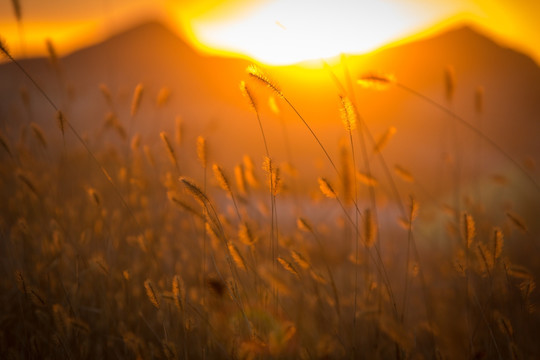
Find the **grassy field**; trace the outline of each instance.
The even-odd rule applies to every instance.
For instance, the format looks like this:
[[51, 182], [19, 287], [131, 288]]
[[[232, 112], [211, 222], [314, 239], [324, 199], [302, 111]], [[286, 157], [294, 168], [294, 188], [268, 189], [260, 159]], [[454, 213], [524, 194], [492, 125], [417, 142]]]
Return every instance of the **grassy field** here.
[[[57, 127], [43, 128], [29, 120], [15, 133], [12, 126], [0, 132], [0, 218], [1, 274], [0, 351], [3, 358], [134, 359], [290, 358], [433, 359], [531, 359], [540, 356], [536, 277], [540, 269], [535, 260], [539, 241], [536, 226], [526, 221], [538, 217], [524, 206], [519, 214], [457, 182], [448, 199], [434, 199], [426, 204], [398, 191], [396, 184], [430, 181], [384, 163], [384, 148], [394, 132], [391, 128], [377, 140], [367, 132], [353, 100], [342, 93], [343, 140], [337, 158], [323, 147], [315, 156], [328, 165], [334, 175], [309, 178], [301, 186], [293, 164], [271, 157], [255, 98], [268, 88], [281, 105], [297, 111], [283, 92], [259, 68], [249, 68], [241, 90], [262, 132], [256, 134], [266, 152], [264, 159], [247, 153], [232, 169], [214, 162], [212, 153], [223, 152], [197, 134], [186, 134], [179, 122], [174, 132], [161, 132], [159, 141], [149, 144], [131, 132], [129, 120], [109, 116], [103, 131], [119, 134], [124, 141], [113, 143], [79, 135], [59, 111]], [[528, 173], [509, 157], [506, 161], [518, 180], [510, 183], [531, 187]], [[381, 87], [402, 85], [387, 77], [367, 76], [360, 85]], [[143, 86], [134, 89], [130, 112], [135, 117], [143, 91]], [[459, 157], [475, 157], [450, 147], [456, 161], [450, 176], [459, 170]], [[443, 106], [435, 103], [458, 127], [465, 121]], [[320, 141], [307, 120], [295, 113], [316, 144]], [[511, 186], [502, 175], [487, 186], [503, 189]], [[499, 151], [481, 131], [471, 130], [479, 140]], [[101, 87], [105, 101], [114, 102], [106, 86]], [[531, 190], [529, 200], [537, 205], [540, 194]], [[450, 101], [453, 87], [450, 74], [446, 86]], [[507, 192], [504, 201], [520, 201]], [[67, 137], [78, 142], [50, 141]], [[384, 190], [378, 183], [384, 179], [388, 185]]]

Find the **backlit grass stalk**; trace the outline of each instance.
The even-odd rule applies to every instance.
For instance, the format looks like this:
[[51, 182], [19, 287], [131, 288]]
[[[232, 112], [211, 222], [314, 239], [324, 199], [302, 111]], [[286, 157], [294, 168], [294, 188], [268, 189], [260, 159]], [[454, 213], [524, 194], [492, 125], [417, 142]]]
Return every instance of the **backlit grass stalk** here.
[[163, 132], [160, 132], [160, 137], [162, 140], [166, 150], [169, 156], [169, 158], [171, 162], [177, 171], [178, 174], [180, 174], [180, 170], [176, 154], [167, 134], [165, 131], [161, 131]]
[[242, 220], [237, 203], [236, 198], [234, 194], [230, 185], [230, 182], [228, 178], [221, 167], [217, 164], [213, 164], [212, 168], [215, 177], [218, 182], [218, 185], [231, 197], [233, 204], [239, 222], [243, 221]]
[[[284, 115], [279, 107], [275, 97], [270, 95], [269, 100], [269, 105], [272, 111], [279, 119], [281, 127], [285, 150], [287, 157], [287, 159], [289, 166], [294, 167], [295, 162], [291, 148], [291, 144]], [[294, 176], [291, 180], [292, 189], [296, 189], [295, 178], [294, 180]], [[293, 195], [295, 196], [295, 200], [298, 208], [298, 201], [296, 192], [293, 191]]]
[[[383, 156], [381, 150], [391, 135], [395, 132], [395, 128], [391, 128], [383, 137], [381, 141], [375, 142], [368, 128], [363, 119], [359, 116], [353, 103], [352, 109], [354, 110], [359, 122], [358, 131], [362, 151], [362, 155], [368, 178], [372, 178], [369, 157], [367, 152], [365, 136], [369, 139], [373, 145], [374, 153], [378, 155], [383, 167], [385, 174], [388, 179], [400, 210], [405, 215], [404, 207], [393, 177]], [[393, 306], [394, 316], [398, 318], [398, 311], [389, 280], [380, 252], [380, 233], [378, 230], [376, 235], [378, 239], [375, 249], [377, 253], [378, 259], [383, 269], [384, 278], [388, 281], [387, 285]], [[374, 188], [368, 185], [371, 206], [374, 212], [367, 211], [366, 216], [369, 215], [369, 219], [363, 220], [366, 225], [374, 221], [372, 217], [374, 213], [375, 229], [378, 225], [377, 219], [377, 209]], [[355, 100], [354, 89], [346, 61], [346, 57], [342, 56], [341, 61], [344, 71], [345, 78], [347, 82], [349, 91]], [[344, 87], [327, 63], [323, 63], [330, 74], [334, 82], [340, 91], [345, 91]], [[396, 357], [400, 359], [402, 351], [397, 343], [395, 343], [396, 349]], [[406, 270], [408, 272], [409, 262], [407, 259]], [[426, 307], [429, 306], [426, 299]], [[371, 255], [368, 250], [368, 255]]]
[[[288, 104], [288, 105], [301, 120], [311, 134], [314, 138], [319, 146], [322, 150], [340, 180], [342, 176], [335, 163], [322, 143], [311, 127], [309, 125], [296, 108], [283, 93], [277, 84], [272, 81], [261, 69], [254, 65], [250, 65], [247, 69], [248, 75], [255, 80], [261, 84], [269, 88]], [[357, 212], [360, 213], [360, 210], [354, 198], [353, 203]], [[354, 226], [355, 223], [351, 221]], [[350, 216], [347, 217], [351, 220]]]
[[8, 141], [6, 137], [3, 135], [1, 131], [0, 132], [0, 146], [12, 159], [18, 161], [16, 162], [20, 162], [21, 161], [17, 158], [19, 157], [15, 157], [12, 151]]
[[[355, 118], [358, 125], [356, 128], [359, 136], [361, 152], [365, 170], [368, 177], [373, 178], [367, 149], [365, 135], [368, 131], [364, 120], [360, 117], [353, 98], [353, 101], [349, 100], [349, 107], [348, 111], [350, 114], [349, 116]], [[375, 223], [378, 224], [377, 220], [378, 216], [376, 202], [375, 191], [372, 186], [368, 186], [368, 190]], [[342, 56], [341, 61], [345, 77], [350, 89], [352, 97], [354, 95], [354, 91], [345, 56]], [[377, 231], [377, 245], [379, 252], [381, 247], [380, 235], [380, 231]]]
[[[392, 193], [397, 203], [403, 218], [406, 218], [406, 211], [402, 200], [393, 177], [390, 171], [386, 161], [382, 152], [375, 152], [376, 155], [378, 155], [380, 162], [384, 170], [384, 173], [391, 186]], [[331, 68], [326, 62], [323, 62], [324, 67], [328, 72], [334, 83], [340, 92], [347, 93], [344, 87]], [[372, 145], [374, 149], [377, 143], [375, 141], [373, 136], [367, 127], [365, 127], [365, 134]], [[363, 125], [363, 121], [357, 112], [358, 119]], [[371, 80], [366, 80], [371, 83]]]
[[416, 202], [412, 196], [410, 196], [410, 202], [408, 219], [407, 238], [406, 262], [406, 266], [404, 286], [404, 291], [402, 307], [401, 316], [401, 322], [404, 323], [405, 321], [405, 315], [408, 301], [409, 279], [411, 259], [411, 244], [413, 240], [413, 235], [412, 231], [413, 223], [417, 215], [418, 211], [418, 206]]
[[302, 218], [297, 218], [297, 226], [299, 230], [304, 231], [310, 233], [315, 240], [320, 250], [325, 267], [329, 277], [335, 302], [335, 309], [338, 317], [341, 317], [341, 309], [340, 300], [337, 288], [332, 270], [328, 262], [326, 254], [326, 250], [319, 236], [313, 227], [306, 219]]
[[133, 120], [137, 113], [138, 113], [143, 93], [144, 88], [141, 82], [135, 87], [132, 99], [131, 108], [130, 114]]
[[[475, 90], [474, 101], [475, 108], [476, 122], [477, 126], [480, 132], [483, 132], [484, 105], [484, 88], [480, 86]], [[475, 153], [477, 154], [475, 157], [476, 161], [474, 167], [477, 171], [482, 172], [484, 160], [482, 143], [482, 139], [478, 138], [476, 144], [476, 148]], [[480, 185], [480, 181], [477, 181], [476, 190], [477, 194], [477, 198], [476, 200], [478, 204], [482, 203], [481, 189]]]
[[[250, 77], [263, 85], [269, 88], [278, 96], [285, 101], [288, 105], [300, 119], [314, 138], [333, 168], [339, 179], [343, 178], [335, 163], [318, 137], [313, 130], [295, 107], [284, 94], [276, 83], [271, 80], [261, 69], [254, 65], [250, 65], [247, 69], [247, 72]], [[350, 217], [346, 211], [341, 201], [338, 199], [341, 206], [346, 216], [353, 226], [355, 226], [355, 222]], [[357, 213], [361, 213], [354, 198], [353, 202]]]
[[39, 125], [33, 122], [30, 125], [30, 126], [35, 137], [43, 148], [46, 149], [47, 147], [47, 141], [42, 129], [41, 128]]
[[[316, 141], [323, 151], [339, 178], [341, 179], [342, 177], [334, 162], [312, 129], [291, 102], [287, 99], [278, 86], [267, 77], [259, 68], [254, 65], [248, 67], [247, 71], [250, 76], [262, 84], [268, 87], [287, 103], [297, 115], [308, 129]], [[396, 317], [397, 315], [397, 308], [390, 282], [378, 247], [375, 247], [378, 259], [376, 262], [371, 252], [368, 252], [374, 263], [384, 283], [392, 300], [393, 307]], [[355, 232], [357, 237], [359, 236], [358, 229], [355, 225], [355, 223], [345, 209], [342, 202], [338, 197], [337, 193], [334, 192], [330, 197], [335, 197], [339, 203], [347, 219], [355, 228]], [[319, 183], [321, 186], [321, 191], [327, 181], [326, 180], [322, 181], [319, 178]], [[355, 200], [353, 201], [357, 213], [361, 213]], [[333, 75], [341, 89], [345, 89], [340, 85], [340, 81]], [[367, 152], [364, 145], [364, 150], [365, 154], [364, 158], [367, 158]], [[326, 194], [327, 196], [333, 192], [331, 192]], [[356, 115], [358, 119], [358, 114], [356, 111]]]
[[[196, 148], [197, 158], [203, 169], [203, 191], [207, 192], [206, 191], [207, 185], [207, 167], [208, 162], [207, 157], [207, 147], [206, 140], [203, 136], [198, 136], [196, 140]], [[202, 271], [200, 279], [200, 285], [203, 292], [202, 297], [203, 302], [207, 301], [206, 300], [206, 288], [205, 283], [207, 275], [206, 260], [207, 262], [208, 250], [207, 248], [208, 244], [208, 236], [207, 232], [203, 227], [202, 231], [203, 245], [203, 250], [201, 264]], [[177, 117], [176, 122], [176, 139], [178, 144], [181, 144], [182, 137], [181, 126], [181, 119]], [[204, 211], [206, 216], [207, 211], [206, 208]]]
[[[226, 251], [226, 258], [232, 275], [238, 284], [239, 277], [234, 264], [233, 257], [230, 250], [230, 244], [228, 240], [218, 214], [214, 206], [204, 191], [190, 179], [182, 176], [179, 180], [193, 196], [206, 209], [206, 213], [210, 222], [208, 224], [213, 225], [212, 230], [223, 243]], [[252, 330], [251, 325], [246, 315], [244, 306], [240, 297], [237, 293], [233, 293], [232, 297], [242, 314], [247, 327], [251, 333]], [[225, 279], [214, 260], [215, 268], [222, 282], [225, 283]]]
[[463, 213], [462, 216], [461, 226], [462, 230], [462, 237], [465, 249], [465, 294], [466, 292], [465, 301], [465, 311], [466, 321], [470, 350], [472, 352], [474, 348], [473, 341], [472, 327], [471, 323], [470, 288], [471, 259], [471, 247], [476, 235], [476, 228], [475, 223], [471, 215], [467, 213]]
[[[377, 238], [374, 248], [379, 263], [378, 270], [387, 286], [394, 315], [397, 319], [398, 313], [397, 306], [388, 274], [381, 255], [381, 241], [380, 232], [378, 228], [379, 225], [375, 191], [373, 186], [368, 186], [368, 190], [370, 202], [370, 207], [364, 215], [364, 223], [369, 224], [373, 226], [373, 238]], [[352, 101], [349, 110], [357, 120], [358, 126], [356, 127], [359, 139], [364, 168], [368, 177], [373, 179], [367, 148], [366, 135], [369, 131], [365, 122], [359, 115], [358, 110]], [[344, 75], [349, 86], [352, 96], [354, 96], [354, 90], [352, 83], [345, 56], [341, 57], [341, 63], [344, 70]], [[369, 247], [365, 237], [365, 245], [366, 251], [370, 254]], [[396, 352], [399, 356], [400, 351], [396, 342]], [[379, 308], [382, 301], [381, 293], [379, 295]]]
[[[358, 84], [364, 87], [372, 88], [378, 90], [385, 90], [397, 82], [394, 76], [384, 74], [368, 73], [357, 80]], [[421, 258], [414, 240], [414, 235], [411, 238], [411, 243], [415, 258], [419, 266], [419, 275], [429, 324], [433, 324], [433, 313], [429, 298], [427, 285]], [[385, 174], [389, 182], [401, 214], [402, 218], [407, 219], [408, 215], [392, 175], [385, 160], [382, 152], [377, 152]], [[437, 348], [435, 336], [431, 334], [434, 356], [436, 356]], [[366, 134], [369, 138], [372, 144], [377, 144], [369, 131], [366, 127]], [[340, 86], [339, 81], [335, 76], [332, 77], [338, 82], [338, 86]]]
[[254, 65], [250, 65], [247, 69], [248, 75], [255, 80], [265, 86], [269, 88], [277, 95], [284, 100], [300, 119], [309, 131], [316, 141], [322, 150], [337, 174], [339, 175], [339, 171], [337, 167], [327, 151], [313, 130], [302, 116], [295, 107], [284, 94], [279, 87], [264, 74], [261, 69]]
[[49, 61], [54, 70], [56, 76], [56, 80], [60, 89], [62, 89], [62, 94], [64, 101], [63, 107], [65, 108], [66, 113], [69, 113], [69, 108], [68, 95], [66, 86], [66, 82], [64, 77], [64, 73], [61, 65], [60, 60], [52, 40], [48, 38], [45, 40]]
[[[364, 231], [364, 241], [363, 243], [367, 253], [373, 262], [388, 292], [395, 315], [397, 315], [397, 308], [395, 299], [388, 274], [384, 265], [379, 249], [375, 246], [371, 247], [375, 234], [371, 231]], [[329, 198], [334, 199], [337, 201], [346, 217], [349, 222], [354, 226], [354, 222], [346, 210], [333, 187], [327, 179], [323, 178], [318, 179], [320, 189], [323, 194]], [[355, 227], [355, 238], [359, 238], [360, 235], [358, 227]], [[370, 214], [364, 215], [365, 216], [369, 216], [370, 219], [362, 219], [365, 221], [374, 221]], [[370, 250], [372, 247], [375, 251], [376, 255], [375, 257]]]
[[496, 339], [494, 334], [492, 325], [488, 318], [487, 319], [486, 313], [479, 300], [476, 294], [477, 293], [472, 292], [473, 298], [473, 299], [481, 314], [482, 320], [487, 328], [489, 333], [489, 336], [492, 341], [499, 360], [503, 360], [503, 357], [501, 351], [500, 351], [498, 342]]
[[[446, 114], [452, 119], [462, 125], [491, 146], [502, 155], [520, 171], [530, 182], [534, 186], [538, 193], [540, 193], [540, 185], [525, 168], [506, 151], [493, 140], [476, 127], [447, 107], [439, 103], [427, 96], [399, 82], [394, 79], [391, 83], [408, 93], [417, 97]], [[386, 82], [390, 80], [385, 78], [381, 78], [381, 80]]]
[[[276, 198], [276, 192], [274, 188], [272, 162], [264, 130], [258, 109], [257, 103], [250, 89], [243, 80], [240, 84], [240, 89], [242, 93], [247, 100], [251, 108], [255, 113], [260, 130], [264, 145], [266, 157], [265, 162], [269, 176], [271, 211], [271, 220], [270, 243], [270, 250], [274, 272], [276, 268], [276, 262], [278, 242], [278, 228], [277, 221]], [[276, 307], [278, 302], [278, 296], [276, 291], [275, 297]], [[261, 73], [260, 73], [261, 79], [268, 79]], [[268, 81], [268, 86], [271, 86], [272, 82]], [[275, 87], [272, 88], [276, 91], [280, 91]]]
[[[517, 161], [505, 150], [493, 140], [479, 129], [454, 112], [453, 110], [443, 105], [429, 97], [413, 89], [402, 83], [398, 82], [395, 77], [387, 75], [371, 73], [360, 77], [357, 82], [363, 86], [367, 85], [375, 87], [384, 87], [395, 86], [408, 93], [422, 100], [442, 112], [448, 115], [453, 120], [457, 122], [483, 140], [509, 161], [524, 177], [528, 179], [532, 186], [540, 193], [540, 185], [524, 167]], [[448, 96], [453, 93], [452, 86], [447, 83], [447, 88], [446, 92]], [[481, 99], [477, 104], [478, 109], [482, 107]]]
[[[342, 121], [348, 134], [348, 138], [351, 150], [353, 172], [353, 198], [355, 203], [358, 199], [358, 189], [356, 177], [356, 158], [353, 139], [352, 132], [356, 127], [357, 118], [353, 105], [349, 98], [340, 95]], [[354, 238], [355, 264], [354, 295], [354, 299], [353, 334], [353, 342], [356, 337], [357, 306], [358, 290], [358, 281], [359, 271], [356, 265], [359, 261], [359, 240], [357, 236]], [[355, 220], [354, 224], [355, 228], [358, 228], [359, 220], [359, 213], [355, 211]]]
[[[455, 160], [453, 172], [453, 179], [454, 183], [453, 186], [454, 206], [456, 217], [456, 224], [459, 224], [459, 214], [461, 211], [461, 191], [460, 180], [462, 168], [462, 150], [459, 142], [457, 125], [454, 121], [451, 125], [450, 134], [451, 140], [455, 154]], [[445, 68], [444, 74], [445, 96], [448, 108], [453, 112], [454, 103], [455, 83], [456, 81], [454, 68], [450, 65]]]

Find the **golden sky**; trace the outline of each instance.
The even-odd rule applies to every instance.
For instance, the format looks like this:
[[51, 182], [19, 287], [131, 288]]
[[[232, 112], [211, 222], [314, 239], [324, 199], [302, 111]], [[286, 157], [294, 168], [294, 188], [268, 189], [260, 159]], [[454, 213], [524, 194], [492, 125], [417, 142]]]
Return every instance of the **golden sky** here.
[[200, 49], [211, 52], [241, 54], [269, 64], [280, 64], [333, 56], [343, 53], [359, 53], [366, 52], [417, 34], [425, 35], [458, 21], [473, 21], [505, 43], [530, 54], [540, 63], [540, 28], [535, 17], [540, 13], [540, 1], [520, 0], [284, 0], [97, 0], [90, 1], [56, 0], [21, 0], [22, 27], [18, 27], [12, 0], [1, 0], [0, 5], [0, 33], [14, 54], [28, 56], [45, 53], [45, 39], [50, 38], [60, 53], [65, 53], [101, 40], [114, 33], [148, 18], [162, 19]]

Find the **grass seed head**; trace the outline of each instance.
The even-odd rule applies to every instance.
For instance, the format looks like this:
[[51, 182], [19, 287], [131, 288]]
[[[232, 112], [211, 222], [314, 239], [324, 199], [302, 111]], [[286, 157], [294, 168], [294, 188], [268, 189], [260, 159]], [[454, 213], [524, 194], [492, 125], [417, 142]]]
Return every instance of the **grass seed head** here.
[[6, 42], [4, 41], [6, 40], [1, 37], [0, 38], [0, 50], [4, 56], [5, 56], [11, 60], [13, 59], [11, 55], [8, 47]]
[[397, 81], [393, 75], [387, 74], [367, 73], [359, 78], [356, 83], [365, 88], [377, 90], [384, 90], [395, 83]]
[[342, 121], [344, 125], [346, 130], [349, 132], [356, 128], [357, 120], [357, 112], [353, 104], [348, 97], [340, 96], [340, 110]]
[[159, 300], [150, 280], [145, 280], [144, 285], [146, 292], [147, 296], [152, 304], [156, 309], [160, 308]]
[[110, 90], [106, 84], [103, 83], [99, 85], [99, 87], [100, 91], [104, 97], [108, 106], [112, 109], [113, 107], [113, 99], [112, 94]]
[[18, 23], [19, 21], [19, 24], [22, 20], [22, 14], [21, 5], [19, 0], [12, 0], [12, 5], [14, 12], [15, 17]]
[[134, 117], [137, 113], [139, 109], [143, 93], [144, 88], [142, 84], [143, 83], [140, 83], [136, 85], [133, 96], [132, 100], [131, 111], [131, 116]]
[[173, 278], [172, 285], [172, 291], [174, 298], [175, 305], [176, 305], [179, 310], [184, 310], [185, 308], [185, 298], [186, 294], [185, 287], [184, 283], [182, 279], [179, 275], [175, 275]]
[[58, 56], [56, 50], [52, 41], [50, 38], [45, 39], [48, 54], [50, 63], [55, 67], [59, 65]]
[[250, 89], [243, 80], [240, 83], [240, 89], [242, 94], [248, 101], [250, 108], [255, 112], [259, 111], [258, 110], [257, 103]]
[[297, 277], [299, 277], [299, 274], [293, 264], [281, 257], [278, 257], [277, 259], [278, 261], [285, 270], [286, 270]]
[[230, 243], [228, 245], [228, 249], [231, 256], [234, 262], [239, 269], [246, 271], [246, 264], [243, 257], [242, 256], [238, 249], [234, 244]]
[[30, 126], [35, 137], [43, 148], [46, 149], [47, 147], [47, 141], [46, 139], [43, 131], [39, 125], [33, 122], [30, 125]]
[[511, 223], [519, 229], [524, 233], [527, 233], [528, 231], [527, 227], [524, 221], [517, 215], [510, 212], [506, 212], [507, 219], [508, 218], [511, 222]]
[[62, 112], [61, 111], [57, 111], [56, 115], [57, 123], [61, 131], [63, 137], [64, 135], [65, 137], [65, 130], [66, 120]]
[[309, 263], [303, 255], [297, 251], [293, 250], [291, 250], [291, 255], [293, 259], [301, 268], [306, 269], [310, 268], [310, 264]]
[[453, 99], [455, 90], [455, 72], [453, 67], [449, 65], [448, 65], [445, 70], [444, 74], [445, 90], [445, 94], [446, 98], [450, 103]]
[[337, 198], [337, 194], [333, 187], [327, 179], [320, 177], [319, 179], [318, 177], [319, 187], [321, 191], [326, 197], [331, 198]]
[[205, 203], [209, 201], [208, 197], [206, 195], [201, 189], [198, 185], [197, 185], [191, 180], [183, 176], [182, 175], [179, 179], [179, 180], [194, 197], [197, 200], [204, 204]]
[[279, 115], [281, 112], [275, 97], [274, 96], [270, 96], [268, 100], [268, 104], [271, 110], [275, 115]]
[[462, 232], [463, 238], [468, 249], [471, 245], [476, 235], [475, 224], [473, 217], [469, 214], [465, 213], [462, 216]]
[[207, 147], [205, 138], [201, 136], [198, 136], [196, 142], [196, 147], [198, 159], [201, 165], [205, 168], [207, 167]]
[[415, 181], [414, 177], [411, 173], [411, 172], [401, 166], [396, 164], [394, 167], [394, 172], [404, 181], [410, 183], [414, 183]]
[[160, 136], [163, 142], [169, 156], [171, 162], [178, 170], [178, 163], [176, 155], [173, 147], [170, 141], [169, 140], [166, 132], [162, 131], [161, 133], [160, 131]]
[[90, 187], [87, 189], [87, 193], [90, 198], [94, 203], [96, 206], [100, 206], [101, 204], [101, 198], [96, 189]]
[[248, 155], [244, 155], [243, 160], [244, 173], [244, 177], [248, 184], [253, 188], [258, 188], [259, 186], [259, 182], [256, 175], [255, 174], [254, 164], [252, 159]]
[[156, 97], [156, 104], [158, 107], [162, 107], [166, 105], [169, 100], [171, 92], [169, 88], [167, 87], [162, 87], [159, 91]]
[[258, 66], [252, 64], [247, 67], [246, 70], [249, 76], [264, 85], [268, 87], [278, 95], [279, 97], [284, 98], [284, 96], [279, 86], [266, 75]]
[[383, 148], [387, 145], [390, 140], [395, 134], [397, 130], [394, 126], [390, 126], [385, 132], [378, 140], [375, 145], [373, 149], [374, 153], [380, 153]]
[[275, 165], [269, 157], [265, 157], [263, 164], [263, 170], [267, 173], [268, 184], [271, 191], [273, 195], [277, 195], [279, 193], [281, 186], [281, 180], [279, 167]]
[[219, 165], [213, 163], [212, 168], [214, 174], [219, 186], [228, 193], [230, 194], [232, 193], [229, 181], [222, 169]]
[[312, 226], [307, 219], [300, 217], [298, 218], [297, 219], [297, 226], [299, 230], [307, 232], [313, 233], [313, 228]]
[[504, 242], [504, 236], [502, 231], [500, 228], [496, 227], [494, 230], [493, 235], [493, 255], [495, 260], [499, 259], [502, 252], [502, 250]]
[[20, 170], [16, 171], [17, 177], [37, 198], [40, 198], [39, 192], [38, 192], [37, 188], [34, 183], [30, 178], [28, 178], [30, 177]]
[[19, 269], [15, 273], [17, 284], [20, 291], [26, 296], [28, 293], [28, 289], [26, 283], [26, 282], [22, 273]]
[[241, 195], [246, 195], [247, 193], [246, 181], [243, 164], [239, 164], [235, 166], [234, 171], [234, 172], [236, 183], [237, 188]]
[[378, 185], [378, 181], [371, 175], [367, 174], [357, 171], [356, 176], [356, 177], [358, 181], [366, 186], [370, 187], [374, 187]]
[[239, 225], [238, 233], [239, 239], [240, 241], [246, 245], [254, 245], [257, 240], [248, 224], [244, 222]]
[[11, 151], [10, 147], [7, 140], [0, 131], [0, 144], [3, 149], [12, 157], [13, 157], [13, 155]]
[[377, 226], [371, 209], [366, 209], [364, 213], [363, 220], [363, 234], [365, 246], [369, 248], [373, 246], [375, 242], [377, 233]]

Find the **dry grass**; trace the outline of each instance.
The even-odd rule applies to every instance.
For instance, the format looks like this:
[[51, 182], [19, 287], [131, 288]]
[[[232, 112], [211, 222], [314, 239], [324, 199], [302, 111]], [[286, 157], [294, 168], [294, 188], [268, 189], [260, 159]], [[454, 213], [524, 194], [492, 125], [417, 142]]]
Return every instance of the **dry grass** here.
[[[540, 354], [536, 340], [540, 323], [535, 282], [539, 269], [531, 249], [538, 249], [538, 235], [528, 213], [517, 214], [505, 208], [480, 209], [480, 204], [464, 204], [460, 224], [438, 207], [430, 214], [411, 197], [409, 210], [397, 211], [379, 205], [387, 191], [384, 171], [372, 171], [355, 158], [353, 144], [360, 146], [360, 139], [353, 139], [351, 130], [363, 127], [352, 102], [345, 94], [341, 97], [346, 136], [351, 139], [341, 160], [349, 170], [309, 179], [314, 189], [318, 184], [323, 195], [291, 188], [278, 160], [267, 157], [260, 162], [250, 153], [232, 169], [213, 162], [204, 137], [184, 131], [180, 118], [176, 123], [174, 143], [163, 129], [153, 143], [136, 136], [118, 151], [105, 147], [96, 149], [89, 158], [86, 147], [55, 147], [48, 133], [59, 129], [30, 125], [33, 136], [18, 141], [3, 131], [0, 135], [0, 201], [0, 249], [2, 253], [0, 353], [2, 358], [59, 358], [82, 359], [109, 358], [179, 359], [354, 358], [406, 359], [419, 358], [537, 358]], [[142, 87], [137, 86], [131, 103], [116, 104], [109, 88], [99, 87], [112, 114], [122, 106], [141, 122]], [[250, 68], [248, 75], [294, 108], [281, 89], [258, 68]], [[393, 131], [391, 127], [379, 140], [366, 144], [366, 158], [382, 155]], [[401, 180], [411, 186], [424, 180], [397, 164], [392, 167]], [[259, 92], [242, 84], [242, 90], [261, 125], [255, 98]], [[364, 84], [396, 85], [394, 78], [370, 75], [362, 78]], [[296, 112], [323, 150], [323, 161], [333, 161], [305, 120]], [[284, 207], [299, 198], [303, 205], [291, 216]], [[155, 100], [160, 107], [168, 106], [168, 87]], [[193, 160], [180, 168], [178, 154], [193, 154]], [[455, 86], [453, 76], [447, 75], [447, 96], [451, 97]], [[206, 183], [207, 164], [211, 162], [216, 181]], [[61, 133], [71, 125], [60, 112]], [[375, 202], [360, 195], [356, 188], [375, 195]], [[269, 186], [260, 186], [264, 176]], [[430, 222], [429, 216], [444, 219]]]

